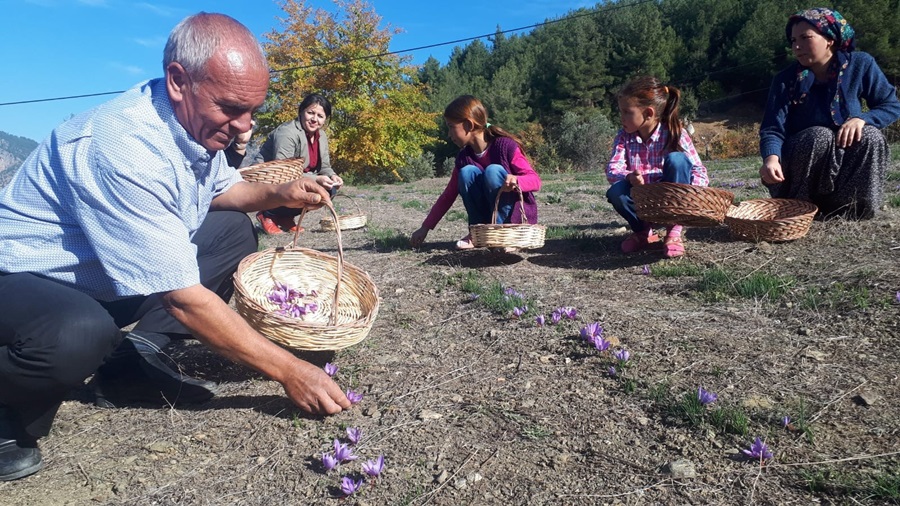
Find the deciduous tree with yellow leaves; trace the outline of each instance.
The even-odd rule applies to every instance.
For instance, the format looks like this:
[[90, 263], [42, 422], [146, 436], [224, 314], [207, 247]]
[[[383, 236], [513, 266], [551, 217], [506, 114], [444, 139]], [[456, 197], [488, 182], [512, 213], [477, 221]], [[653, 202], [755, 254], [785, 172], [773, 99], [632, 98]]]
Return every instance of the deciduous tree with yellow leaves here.
[[335, 12], [308, 7], [305, 0], [285, 0], [281, 6], [288, 16], [282, 19], [282, 27], [267, 34], [264, 46], [273, 74], [266, 108], [257, 115], [261, 133], [268, 133], [281, 123], [297, 117], [297, 106], [305, 95], [316, 92], [326, 96], [332, 104], [333, 112], [329, 124], [329, 139], [333, 163], [339, 172], [369, 179], [390, 174], [400, 180], [397, 171], [407, 160], [420, 154], [424, 145], [434, 141], [434, 115], [424, 112], [426, 99], [422, 88], [413, 77], [417, 69], [409, 64], [409, 58], [390, 54], [389, 43], [396, 30], [390, 27], [380, 28], [381, 18], [367, 2], [360, 0], [335, 0]]

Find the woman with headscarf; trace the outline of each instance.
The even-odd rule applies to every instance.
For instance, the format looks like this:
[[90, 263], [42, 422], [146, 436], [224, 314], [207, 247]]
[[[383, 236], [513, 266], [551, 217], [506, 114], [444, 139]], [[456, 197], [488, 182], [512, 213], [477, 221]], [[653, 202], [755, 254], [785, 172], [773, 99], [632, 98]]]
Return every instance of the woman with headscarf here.
[[[853, 29], [838, 12], [825, 8], [813, 8], [791, 15], [785, 29], [796, 62], [775, 77], [771, 86], [764, 118], [760, 128], [760, 152], [764, 162], [759, 174], [773, 197], [804, 199], [816, 204], [824, 217], [838, 215], [861, 219], [871, 218], [882, 202], [885, 177], [890, 158], [887, 142], [881, 131], [900, 117], [900, 105], [895, 88], [891, 85], [871, 55], [855, 50]], [[869, 109], [864, 112], [862, 106], [863, 99]]]

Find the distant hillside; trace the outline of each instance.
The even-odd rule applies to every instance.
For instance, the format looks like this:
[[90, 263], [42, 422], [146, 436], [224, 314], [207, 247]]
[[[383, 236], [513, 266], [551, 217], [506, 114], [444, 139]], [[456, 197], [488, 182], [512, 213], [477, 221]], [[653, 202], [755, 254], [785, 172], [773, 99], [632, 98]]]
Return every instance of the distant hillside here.
[[24, 160], [39, 144], [34, 140], [9, 134], [5, 132], [0, 131], [0, 186], [5, 186], [15, 173], [15, 172]]

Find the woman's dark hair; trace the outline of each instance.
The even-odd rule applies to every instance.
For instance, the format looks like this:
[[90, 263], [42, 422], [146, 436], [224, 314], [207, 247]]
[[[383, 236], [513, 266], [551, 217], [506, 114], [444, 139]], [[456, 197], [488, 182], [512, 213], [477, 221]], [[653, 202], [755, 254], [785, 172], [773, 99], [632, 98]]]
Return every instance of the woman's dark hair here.
[[678, 112], [680, 97], [680, 91], [673, 86], [663, 85], [657, 78], [650, 76], [642, 76], [633, 79], [625, 84], [617, 94], [617, 99], [629, 101], [640, 107], [652, 107], [661, 121], [666, 124], [670, 133], [666, 148], [670, 152], [683, 151], [680, 142], [682, 127]]
[[487, 115], [487, 110], [481, 101], [475, 97], [470, 95], [462, 95], [453, 100], [445, 109], [443, 116], [446, 120], [457, 123], [461, 123], [467, 120], [473, 123], [475, 130], [484, 129], [486, 140], [489, 142], [497, 137], [508, 137], [515, 141], [522, 150], [522, 144], [520, 139], [499, 127], [492, 125], [488, 126]]
[[313, 105], [320, 105], [323, 109], [327, 120], [330, 117], [332, 112], [332, 107], [329, 101], [324, 96], [317, 94], [310, 94], [305, 97], [298, 106], [298, 118], [301, 116], [303, 111]]

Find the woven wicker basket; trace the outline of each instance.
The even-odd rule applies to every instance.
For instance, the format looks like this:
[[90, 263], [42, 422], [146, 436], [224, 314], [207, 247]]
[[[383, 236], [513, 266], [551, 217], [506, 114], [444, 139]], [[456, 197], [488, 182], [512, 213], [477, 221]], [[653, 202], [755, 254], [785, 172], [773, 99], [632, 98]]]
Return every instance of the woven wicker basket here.
[[524, 197], [521, 190], [517, 188], [523, 224], [496, 224], [499, 202], [503, 192], [498, 193], [491, 220], [493, 224], [483, 224], [471, 225], [469, 229], [473, 245], [477, 247], [507, 247], [521, 249], [531, 249], [543, 247], [545, 240], [546, 226], [525, 223]]
[[777, 242], [794, 240], [805, 236], [808, 232], [818, 208], [812, 203], [794, 199], [756, 199], [742, 202], [736, 206], [732, 206], [726, 214], [725, 221], [733, 237], [744, 240], [758, 242], [762, 241]]
[[[362, 341], [368, 334], [378, 314], [380, 299], [377, 288], [369, 275], [361, 269], [344, 262], [340, 231], [336, 230], [338, 237], [338, 256], [334, 257], [314, 250], [294, 247], [300, 232], [295, 233], [294, 240], [289, 247], [269, 249], [247, 256], [240, 264], [234, 276], [236, 309], [252, 327], [271, 340], [288, 348], [317, 351], [342, 349]], [[316, 292], [318, 309], [298, 319], [276, 313], [278, 306], [267, 299], [267, 295], [274, 288], [276, 281], [306, 293]], [[332, 215], [337, 219], [334, 209], [329, 206]]]
[[674, 224], [697, 227], [711, 227], [719, 225], [723, 222], [726, 212], [734, 198], [732, 193], [721, 189], [676, 183], [659, 182], [632, 187], [631, 194], [639, 218], [647, 222], [659, 224]]
[[246, 167], [238, 171], [244, 180], [250, 182], [256, 182], [274, 184], [280, 184], [301, 178], [305, 167], [305, 160], [302, 158], [290, 158], [292, 159], [275, 160]]
[[[343, 194], [337, 194], [333, 200], [341, 197], [350, 200], [356, 208], [356, 213], [352, 213], [343, 215], [338, 215], [337, 220], [341, 230], [350, 230], [360, 228], [365, 226], [367, 222], [367, 216], [361, 210], [357, 202], [348, 196]], [[334, 230], [335, 226], [335, 221], [329, 217], [327, 217], [320, 220], [320, 229], [327, 231]]]

